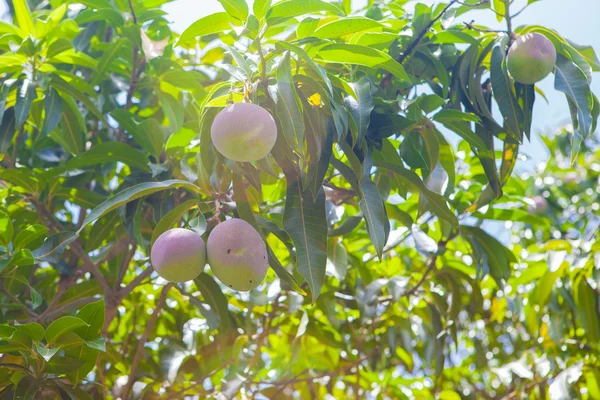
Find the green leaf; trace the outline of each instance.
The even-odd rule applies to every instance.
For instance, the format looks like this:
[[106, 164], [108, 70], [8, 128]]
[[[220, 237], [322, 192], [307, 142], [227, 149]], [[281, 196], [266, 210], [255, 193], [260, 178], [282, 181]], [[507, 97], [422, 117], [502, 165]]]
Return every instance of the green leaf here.
[[199, 189], [196, 185], [189, 182], [181, 180], [168, 180], [161, 182], [148, 182], [139, 184], [128, 188], [120, 192], [107, 200], [92, 210], [91, 213], [87, 216], [78, 232], [81, 232], [87, 225], [113, 210], [131, 201], [160, 191], [182, 187], [198, 193]]
[[451, 130], [457, 134], [466, 141], [475, 149], [482, 152], [487, 153], [491, 153], [487, 146], [479, 136], [474, 132], [472, 130], [469, 125], [462, 122], [445, 121], [441, 123], [447, 128]]
[[246, 21], [249, 13], [248, 6], [245, 0], [218, 0], [219, 2], [230, 16], [234, 18], [242, 21]]
[[172, 70], [167, 71], [160, 79], [164, 82], [166, 82], [176, 87], [184, 89], [203, 90], [202, 86], [197, 78], [197, 75], [189, 71], [179, 70]]
[[85, 243], [85, 248], [88, 250], [96, 249], [101, 246], [104, 240], [110, 240], [111, 235], [114, 233], [116, 227], [118, 227], [121, 219], [117, 212], [110, 213], [106, 216], [96, 221], [91, 228], [87, 239]]
[[284, 49], [288, 50], [294, 53], [300, 57], [319, 77], [322, 81], [327, 87], [329, 91], [329, 95], [333, 95], [333, 90], [331, 82], [329, 77], [325, 69], [319, 65], [314, 62], [312, 58], [305, 50], [300, 47], [294, 45], [283, 41], [279, 41], [276, 43], [276, 47], [280, 47]]
[[528, 299], [528, 305], [536, 305], [543, 309], [546, 305], [553, 291], [556, 280], [562, 275], [564, 269], [561, 265], [556, 271], [552, 271], [548, 269], [541, 279], [539, 279], [534, 288], [529, 294]]
[[556, 90], [563, 92], [566, 96], [576, 107], [577, 120], [573, 121], [574, 128], [576, 128], [579, 135], [582, 139], [586, 139], [591, 133], [591, 128], [593, 124], [592, 110], [590, 106], [591, 93], [590, 88], [585, 75], [576, 65], [565, 57], [559, 54], [556, 65], [554, 86]]
[[461, 233], [469, 242], [473, 248], [475, 261], [479, 268], [482, 268], [484, 275], [488, 271], [501, 288], [503, 287], [503, 282], [509, 279], [511, 274], [511, 264], [517, 261], [513, 253], [501, 243], [482, 229], [477, 227], [461, 225], [460, 228]]
[[78, 236], [76, 232], [60, 232], [49, 236], [44, 242], [40, 248], [36, 249], [33, 253], [33, 255], [37, 261], [58, 262], [61, 255], [69, 244], [76, 240]]
[[176, 132], [180, 130], [183, 124], [184, 120], [184, 110], [181, 102], [168, 93], [160, 92], [158, 96], [164, 113], [167, 118], [168, 118], [170, 127], [172, 132]]
[[8, 265], [8, 266], [13, 267], [25, 266], [29, 265], [33, 265], [35, 262], [32, 252], [28, 249], [22, 249], [15, 252], [14, 253]]
[[86, 322], [81, 319], [77, 317], [68, 316], [64, 316], [52, 322], [47, 328], [46, 331], [46, 339], [49, 344], [53, 343], [59, 338], [66, 333], [71, 332], [78, 328], [89, 326]]
[[[307, 148], [311, 158], [310, 159], [307, 173], [308, 177], [308, 182], [303, 186], [312, 192], [314, 200], [323, 184], [326, 175], [329, 169], [330, 161], [333, 154], [334, 133], [334, 124], [331, 118], [323, 117], [316, 108], [311, 108], [309, 112], [305, 114], [309, 147], [308, 145]], [[315, 149], [310, 148], [314, 145]]]
[[[125, 22], [123, 16], [119, 11], [112, 8], [95, 8], [88, 8], [78, 13], [75, 18], [75, 22], [81, 26], [88, 23], [95, 21], [106, 21], [110, 26], [117, 27], [122, 27]], [[137, 19], [140, 19], [139, 15]]]
[[68, 161], [64, 167], [66, 170], [79, 169], [91, 166], [101, 165], [112, 162], [120, 162], [139, 169], [148, 171], [148, 158], [146, 154], [124, 143], [114, 141], [110, 141], [93, 146], [86, 152]]
[[330, 44], [320, 49], [318, 53], [319, 57], [325, 62], [360, 65], [373, 68], [380, 68], [389, 72], [402, 81], [410, 83], [410, 79], [402, 66], [388, 54], [376, 49], [365, 46], [346, 44]]
[[316, 29], [312, 36], [319, 38], [335, 38], [353, 33], [362, 32], [367, 30], [372, 31], [380, 31], [383, 29], [384, 25], [372, 19], [360, 16], [349, 17], [341, 18], [325, 24]]
[[218, 13], [212, 14], [205, 17], [201, 18], [188, 27], [181, 35], [177, 45], [182, 45], [193, 41], [195, 38], [224, 31], [231, 30], [231, 18], [229, 14], [225, 12], [220, 12]]
[[420, 127], [416, 130], [423, 140], [426, 149], [429, 161], [427, 167], [429, 171], [428, 175], [433, 172], [438, 164], [440, 155], [440, 144], [438, 140], [437, 131], [431, 124], [427, 123], [424, 127]]
[[346, 276], [349, 264], [347, 251], [340, 241], [330, 238], [328, 241], [328, 250], [327, 273], [333, 276], [340, 281], [344, 280]]
[[519, 104], [524, 113], [524, 121], [523, 125], [526, 137], [530, 140], [531, 134], [531, 130], [533, 115], [533, 107], [535, 100], [535, 85], [526, 85], [515, 83], [515, 87]]
[[443, 109], [434, 115], [433, 120], [443, 123], [449, 121], [458, 121], [469, 122], [480, 123], [480, 118], [476, 115], [472, 113], [466, 113], [459, 110], [453, 109]]
[[370, 123], [371, 117], [371, 113], [374, 109], [374, 105], [371, 93], [372, 88], [370, 80], [365, 77], [363, 77], [355, 83], [350, 83], [357, 97], [350, 96], [346, 96], [344, 101], [346, 106], [356, 123], [358, 131], [358, 136], [355, 143], [362, 143]]
[[[233, 182], [234, 198], [236, 204], [239, 217], [247, 222], [255, 228], [258, 232], [262, 232], [257, 222], [247, 198], [246, 192], [242, 176], [234, 172], [232, 179]], [[295, 291], [303, 295], [307, 294], [299, 285], [295, 279], [281, 264], [268, 244], [268, 243], [265, 239], [269, 260], [269, 264], [276, 273], [280, 279], [290, 284]], [[264, 240], [264, 235], [261, 234]]]
[[43, 339], [45, 335], [45, 331], [42, 325], [38, 323], [34, 322], [23, 324], [15, 323], [15, 327], [20, 331], [24, 333], [30, 337], [35, 341], [33, 342], [39, 342]]
[[27, 119], [28, 118], [32, 102], [37, 98], [35, 83], [28, 79], [25, 79], [18, 82], [17, 89], [17, 96], [15, 108], [16, 129], [20, 129]]
[[254, 14], [259, 20], [263, 18], [267, 14], [271, 7], [272, 0], [255, 0], [253, 6], [253, 10]]
[[505, 0], [493, 0], [492, 2], [493, 8], [496, 14], [497, 21], [500, 22], [503, 20], [507, 13]]
[[579, 273], [573, 280], [573, 297], [577, 310], [577, 316], [582, 327], [590, 344], [597, 345], [600, 341], [600, 319], [597, 307], [598, 305], [598, 297], [593, 288], [591, 287], [583, 273]]
[[103, 337], [98, 337], [92, 340], [86, 340], [85, 343], [87, 347], [96, 350], [104, 352], [106, 351], [106, 343]]
[[[105, 351], [105, 345], [104, 340], [101, 336], [101, 332], [104, 324], [105, 308], [104, 298], [83, 307], [77, 314], [77, 318], [87, 324], [80, 326], [73, 330], [71, 334], [76, 340], [69, 340], [69, 344], [72, 345], [66, 352], [70, 359], [77, 361], [78, 366], [68, 371], [69, 377], [72, 382], [76, 383], [87, 375], [95, 367], [97, 356], [99, 351]], [[72, 339], [68, 335], [65, 335], [64, 340]]]
[[11, 34], [19, 37], [24, 38], [27, 36], [20, 28], [13, 24], [5, 21], [0, 21], [0, 33], [5, 34]]
[[38, 398], [37, 394], [40, 390], [41, 381], [30, 376], [26, 376], [18, 382], [14, 391], [14, 399], [25, 400], [35, 400]]
[[325, 194], [321, 187], [315, 201], [309, 191], [302, 191], [299, 181], [288, 178], [287, 196], [283, 220], [283, 227], [293, 241], [297, 256], [297, 270], [305, 279], [310, 287], [313, 304], [319, 296], [325, 277], [327, 254], [327, 221], [325, 209]]
[[4, 113], [0, 127], [0, 153], [5, 154], [9, 148], [16, 133], [15, 122], [14, 108], [10, 108]]
[[429, 190], [418, 176], [418, 175], [400, 165], [374, 159], [374, 166], [383, 169], [388, 170], [396, 174], [409, 184], [417, 188], [425, 197], [428, 201], [429, 207], [439, 218], [449, 222], [453, 227], [458, 227], [458, 220], [456, 216], [449, 208], [444, 197]]
[[436, 33], [431, 42], [442, 44], [447, 44], [462, 43], [474, 45], [478, 45], [477, 39], [471, 35], [465, 32], [458, 30], [444, 30]]
[[400, 154], [402, 158], [412, 170], [421, 169], [424, 176], [428, 176], [431, 171], [429, 158], [425, 146], [421, 137], [415, 132], [411, 132], [406, 134], [406, 135], [400, 146]]
[[[53, 348], [49, 348], [39, 343], [35, 343], [35, 347], [37, 351], [45, 360], [47, 362], [57, 353], [60, 351], [62, 346], [58, 346]], [[38, 342], [42, 340], [45, 334], [45, 333], [42, 326], [42, 336], [38, 341]]]
[[219, 323], [220, 333], [224, 334], [232, 329], [231, 322], [231, 316], [228, 307], [228, 302], [214, 278], [204, 272], [194, 279], [194, 282], [200, 291], [206, 301], [217, 314], [219, 318]]
[[62, 113], [63, 103], [62, 99], [58, 93], [55, 89], [51, 88], [48, 93], [44, 98], [44, 107], [45, 117], [43, 125], [40, 133], [43, 137], [48, 134], [54, 130], [58, 125], [62, 117]]
[[13, 0], [12, 3], [15, 12], [16, 20], [17, 24], [22, 31], [26, 34], [34, 34], [34, 22], [28, 4], [26, 0]]
[[94, 69], [97, 67], [97, 61], [93, 58], [87, 54], [82, 52], [76, 52], [74, 48], [60, 53], [47, 61], [52, 64], [67, 64], [76, 65], [87, 68]]
[[110, 67], [114, 61], [122, 47], [129, 43], [129, 39], [122, 37], [115, 42], [110, 44], [99, 59], [97, 66], [95, 70], [94, 76], [91, 81], [92, 85], [98, 85], [101, 80], [104, 79], [104, 75], [109, 71]]
[[291, 68], [290, 53], [287, 52], [281, 62], [277, 69], [277, 85], [270, 88], [271, 95], [275, 103], [275, 113], [283, 130], [283, 134], [289, 146], [297, 152], [302, 153], [304, 139], [305, 127], [302, 113], [301, 104], [297, 96], [292, 77]]
[[358, 225], [362, 222], [363, 218], [362, 215], [358, 214], [359, 215], [351, 216], [344, 220], [337, 228], [329, 229], [328, 234], [329, 237], [344, 236], [348, 234], [358, 227]]
[[506, 70], [504, 52], [500, 46], [496, 46], [493, 51], [491, 62], [491, 79], [494, 96], [497, 102], [504, 119], [504, 128], [507, 134], [511, 136], [516, 142], [521, 143], [523, 139], [524, 115], [515, 95], [510, 79]]
[[52, 374], [58, 374], [62, 375], [71, 373], [78, 370], [84, 363], [84, 362], [75, 358], [68, 357], [62, 356], [56, 356], [47, 362], [45, 372]]
[[51, 138], [59, 144], [72, 155], [79, 155], [83, 149], [84, 143], [83, 135], [85, 127], [85, 123], [77, 105], [75, 103], [72, 98], [68, 97], [63, 99], [62, 117], [60, 121], [60, 129], [55, 129], [50, 135]]
[[231, 93], [221, 96], [214, 98], [207, 103], [204, 107], [214, 107], [223, 108], [228, 106], [230, 101], [236, 103], [243, 102], [244, 98], [243, 93], [239, 92], [231, 92]]
[[373, 182], [369, 176], [365, 176], [360, 182], [361, 192], [360, 207], [365, 219], [369, 236], [376, 250], [378, 257], [382, 260], [383, 250], [387, 242], [389, 230], [389, 222], [386, 211], [385, 206], [377, 185]]
[[173, 227], [181, 218], [184, 214], [198, 205], [198, 200], [193, 199], [185, 202], [172, 209], [168, 213], [164, 215], [156, 226], [153, 232], [151, 240], [151, 247], [156, 240], [160, 235]]
[[103, 298], [97, 301], [86, 305], [77, 313], [77, 318], [85, 322], [88, 326], [81, 326], [74, 330], [75, 333], [84, 340], [92, 340], [100, 337], [104, 322], [105, 308], [105, 302]]
[[13, 245], [16, 250], [23, 248], [32, 242], [42, 237], [48, 232], [48, 228], [46, 226], [39, 224], [35, 224], [26, 227], [25, 229], [20, 231], [16, 236], [13, 242]]
[[290, 18], [302, 15], [314, 13], [318, 13], [322, 11], [326, 11], [334, 14], [343, 15], [343, 11], [336, 4], [321, 0], [287, 0], [278, 3], [271, 7], [271, 11], [268, 15], [268, 19], [281, 18]]
[[12, 85], [8, 82], [3, 82], [1, 86], [0, 87], [0, 124], [2, 123], [6, 104], [8, 95]]
[[592, 71], [596, 72], [600, 71], [600, 61], [597, 56], [593, 47], [589, 45], [578, 45], [573, 42], [566, 40], [570, 46], [576, 50], [581, 56], [590, 66]]
[[158, 158], [162, 150], [165, 139], [165, 135], [162, 127], [159, 122], [151, 118], [147, 119], [140, 123], [136, 122], [134, 115], [123, 109], [117, 109], [112, 112], [112, 116], [127, 133], [132, 136], [137, 143], [146, 151]]
[[6, 248], [13, 238], [13, 225], [10, 216], [0, 210], [0, 244]]
[[[28, 375], [33, 373], [32, 372], [32, 371], [22, 365], [9, 363], [0, 363], [0, 369], [5, 369], [18, 371]], [[0, 350], [4, 353], [8, 353], [12, 351], [5, 347], [3, 347], [7, 345], [0, 345]]]

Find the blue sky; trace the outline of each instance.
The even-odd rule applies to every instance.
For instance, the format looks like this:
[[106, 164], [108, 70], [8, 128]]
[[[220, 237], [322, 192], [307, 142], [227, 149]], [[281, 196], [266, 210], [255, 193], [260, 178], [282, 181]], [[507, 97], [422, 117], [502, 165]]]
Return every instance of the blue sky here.
[[[542, 0], [533, 4], [516, 19], [515, 25], [542, 25], [557, 30], [560, 34], [576, 43], [591, 45], [600, 53], [600, 36], [597, 24], [600, 17], [600, 0]], [[553, 87], [553, 74], [539, 83], [539, 87], [545, 92], [549, 100], [549, 106], [542, 98], [536, 102], [533, 122], [534, 132], [552, 132], [559, 126], [569, 121], [567, 104], [563, 94], [555, 91]], [[164, 7], [167, 12], [175, 30], [181, 32], [193, 22], [203, 16], [223, 10], [217, 0], [175, 0]], [[490, 10], [473, 12], [461, 17], [460, 22], [474, 19], [479, 24], [485, 25], [491, 28], [504, 28], [496, 20], [495, 16]], [[531, 143], [526, 143], [523, 147], [523, 151], [535, 161], [542, 161], [548, 156], [536, 134]], [[600, 94], [600, 73], [596, 73], [591, 88], [596, 94]], [[528, 0], [515, 0], [514, 9], [519, 10]], [[366, 4], [366, 0], [353, 0], [356, 8]], [[432, 1], [420, 0], [427, 3], [435, 3]], [[247, 1], [250, 5], [253, 0]]]

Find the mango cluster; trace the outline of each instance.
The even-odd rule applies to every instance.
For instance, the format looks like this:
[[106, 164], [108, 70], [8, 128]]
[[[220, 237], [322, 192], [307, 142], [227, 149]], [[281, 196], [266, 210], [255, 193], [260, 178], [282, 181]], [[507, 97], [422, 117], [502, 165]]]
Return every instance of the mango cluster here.
[[180, 228], [170, 229], [158, 237], [151, 250], [151, 262], [156, 272], [165, 280], [177, 283], [192, 280], [202, 272], [207, 261], [213, 273], [223, 284], [237, 291], [249, 291], [260, 285], [266, 276], [268, 265], [268, 256], [265, 244], [259, 233], [246, 221], [239, 219], [231, 219], [220, 223], [213, 229], [208, 238], [206, 245], [200, 235], [190, 230]]

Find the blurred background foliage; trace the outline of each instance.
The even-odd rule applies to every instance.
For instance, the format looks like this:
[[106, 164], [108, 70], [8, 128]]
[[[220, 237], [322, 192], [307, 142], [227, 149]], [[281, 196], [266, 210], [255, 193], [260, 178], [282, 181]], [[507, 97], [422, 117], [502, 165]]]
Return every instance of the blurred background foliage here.
[[[354, 9], [351, 1], [289, 0], [284, 2], [221, 0], [225, 11], [205, 17], [180, 34], [171, 31], [162, 0], [9, 1], [13, 21], [0, 21], [0, 209], [0, 399], [359, 398], [386, 399], [600, 399], [600, 261], [599, 238], [600, 148], [595, 132], [599, 103], [588, 87], [600, 64], [592, 47], [575, 44], [543, 26], [517, 26], [519, 10], [509, 1], [450, 0], [433, 6], [402, 0], [369, 2], [366, 8]], [[188, 284], [170, 285], [154, 273], [148, 259], [151, 243], [163, 231], [178, 224], [206, 235], [219, 219], [241, 217], [258, 228], [269, 246], [271, 270], [262, 286], [248, 293], [233, 292], [215, 280], [209, 270]], [[531, 172], [514, 174], [526, 160], [517, 149], [531, 135], [532, 98], [544, 99], [538, 87], [512, 84], [503, 59], [512, 34], [533, 31], [547, 35], [560, 53], [554, 86], [566, 95], [573, 122], [543, 139], [551, 157]], [[231, 100], [258, 103], [272, 112], [279, 126], [279, 140], [271, 156], [252, 164], [227, 161], [213, 149], [209, 133], [212, 119]], [[461, 17], [473, 9], [484, 9], [506, 23], [506, 31], [491, 31]], [[304, 214], [323, 222], [318, 226], [305, 223]], [[288, 223], [301, 210], [301, 224]], [[293, 233], [300, 227], [306, 232], [304, 239]]]

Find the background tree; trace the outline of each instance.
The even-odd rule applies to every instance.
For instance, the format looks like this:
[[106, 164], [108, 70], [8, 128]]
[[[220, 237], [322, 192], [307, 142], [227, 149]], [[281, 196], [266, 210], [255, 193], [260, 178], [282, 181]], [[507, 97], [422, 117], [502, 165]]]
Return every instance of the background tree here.
[[[600, 398], [598, 349], [600, 345], [598, 220], [599, 148], [594, 136], [600, 105], [588, 86], [600, 63], [591, 47], [575, 44], [543, 26], [517, 26], [519, 11], [510, 0], [455, 0], [431, 6], [417, 2], [413, 11], [403, 0], [372, 2], [363, 10], [353, 10], [351, 1], [291, 0], [278, 2], [256, 0], [251, 10], [243, 0], [221, 0], [225, 11], [200, 19], [180, 35], [171, 31], [160, 0], [46, 1], [31, 7], [23, 0], [13, 0], [14, 23], [0, 22], [0, 110], [0, 199], [0, 397], [5, 398], [181, 398], [185, 396], [239, 398], [458, 398]], [[149, 261], [150, 249], [160, 234], [177, 225], [206, 236], [216, 225], [231, 217], [245, 220], [259, 231], [268, 246], [269, 273], [257, 290], [240, 294], [217, 282], [208, 268], [192, 282], [171, 284], [156, 276]], [[535, 86], [515, 83], [507, 70], [506, 55], [513, 40], [528, 33], [539, 33], [551, 41], [556, 51], [555, 88], [565, 94], [573, 124], [546, 142], [552, 157], [539, 171], [525, 177], [513, 174], [521, 142], [530, 139], [533, 101], [545, 95]], [[273, 115], [279, 132], [270, 156], [253, 163], [228, 160], [212, 147], [211, 126], [217, 114], [232, 101], [259, 104]], [[507, 23], [503, 32], [463, 21], [472, 9], [485, 9]]]

